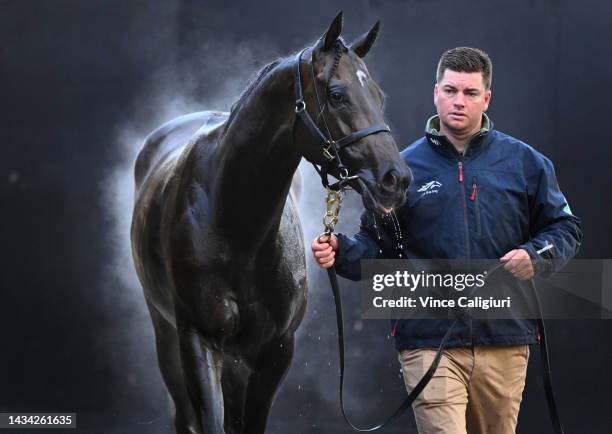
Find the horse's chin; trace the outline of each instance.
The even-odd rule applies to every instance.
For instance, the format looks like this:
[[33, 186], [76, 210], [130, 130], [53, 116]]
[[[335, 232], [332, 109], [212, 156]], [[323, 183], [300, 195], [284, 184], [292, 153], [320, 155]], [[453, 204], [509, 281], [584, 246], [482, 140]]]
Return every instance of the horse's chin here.
[[395, 204], [389, 203], [383, 203], [364, 181], [360, 179], [357, 179], [357, 183], [354, 187], [355, 189], [361, 196], [363, 204], [366, 209], [379, 215], [382, 214], [388, 214], [392, 212], [395, 208]]
[[392, 206], [388, 206], [390, 207], [384, 205], [380, 202], [377, 202], [375, 209], [370, 209], [376, 213], [376, 214], [380, 215], [384, 215], [391, 214], [395, 209], [396, 208]]

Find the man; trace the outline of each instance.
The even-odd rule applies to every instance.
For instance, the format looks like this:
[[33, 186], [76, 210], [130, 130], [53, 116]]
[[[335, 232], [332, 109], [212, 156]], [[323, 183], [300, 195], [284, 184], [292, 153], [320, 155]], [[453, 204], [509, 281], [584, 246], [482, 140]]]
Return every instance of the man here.
[[[531, 279], [536, 273], [550, 273], [576, 254], [582, 238], [579, 219], [572, 215], [566, 200], [560, 191], [551, 161], [525, 143], [493, 129], [493, 124], [485, 114], [491, 99], [491, 61], [485, 53], [475, 48], [460, 47], [444, 52], [438, 64], [434, 96], [437, 115], [428, 120], [425, 135], [402, 152], [403, 158], [412, 169], [414, 180], [408, 190], [408, 200], [397, 212], [401, 241], [395, 242], [399, 230], [381, 224], [385, 218], [372, 220], [370, 213], [364, 213], [360, 230], [353, 238], [343, 235], [316, 238], [311, 247], [318, 263], [323, 269], [335, 265], [339, 275], [355, 280], [360, 279], [360, 260], [368, 258], [397, 258], [398, 244], [403, 258], [483, 259], [500, 258], [506, 270], [519, 280]], [[455, 328], [435, 376], [413, 404], [418, 429], [420, 434], [509, 434], [515, 431], [525, 380], [530, 346], [539, 340], [534, 320], [488, 320], [466, 319]], [[442, 337], [451, 323], [446, 320], [402, 320], [394, 322], [393, 333], [407, 389], [411, 390], [429, 367]], [[544, 247], [549, 248], [540, 255], [536, 253]]]

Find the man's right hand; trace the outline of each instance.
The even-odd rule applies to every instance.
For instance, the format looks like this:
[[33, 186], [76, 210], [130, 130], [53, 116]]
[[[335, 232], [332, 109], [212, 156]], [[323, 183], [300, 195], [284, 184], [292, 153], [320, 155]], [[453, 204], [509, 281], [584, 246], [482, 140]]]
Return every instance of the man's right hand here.
[[334, 235], [321, 234], [312, 242], [311, 247], [313, 254], [318, 265], [323, 268], [326, 269], [334, 265], [335, 261], [335, 254], [338, 247], [338, 241], [336, 236]]

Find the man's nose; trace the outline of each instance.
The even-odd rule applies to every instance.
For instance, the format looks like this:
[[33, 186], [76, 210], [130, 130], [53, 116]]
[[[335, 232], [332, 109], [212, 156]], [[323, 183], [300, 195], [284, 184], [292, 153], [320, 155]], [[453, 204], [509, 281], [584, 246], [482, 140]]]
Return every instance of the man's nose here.
[[457, 92], [453, 101], [454, 106], [463, 107], [465, 106], [465, 97], [462, 92]]

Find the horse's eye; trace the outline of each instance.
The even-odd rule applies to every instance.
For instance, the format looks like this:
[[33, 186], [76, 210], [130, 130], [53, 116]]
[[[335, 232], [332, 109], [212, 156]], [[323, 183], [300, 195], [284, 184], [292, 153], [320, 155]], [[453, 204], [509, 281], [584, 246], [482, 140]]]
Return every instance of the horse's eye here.
[[340, 103], [343, 99], [343, 95], [341, 92], [333, 91], [330, 94], [330, 98], [332, 102]]

